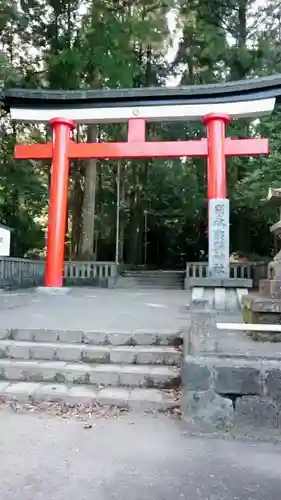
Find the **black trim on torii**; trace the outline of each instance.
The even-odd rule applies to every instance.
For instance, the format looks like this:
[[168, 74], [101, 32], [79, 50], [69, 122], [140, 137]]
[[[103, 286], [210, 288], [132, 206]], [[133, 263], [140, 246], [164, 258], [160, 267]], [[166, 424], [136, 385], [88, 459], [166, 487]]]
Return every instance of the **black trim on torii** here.
[[2, 100], [5, 108], [8, 112], [12, 107], [20, 108], [53, 109], [78, 108], [129, 107], [136, 107], [162, 105], [197, 104], [207, 104], [229, 102], [238, 102], [269, 98], [276, 98], [277, 102], [281, 102], [281, 73], [267, 77], [248, 79], [239, 81], [214, 84], [194, 85], [190, 86], [133, 88], [129, 89], [75, 90], [71, 91], [63, 90], [9, 88], [2, 90]]

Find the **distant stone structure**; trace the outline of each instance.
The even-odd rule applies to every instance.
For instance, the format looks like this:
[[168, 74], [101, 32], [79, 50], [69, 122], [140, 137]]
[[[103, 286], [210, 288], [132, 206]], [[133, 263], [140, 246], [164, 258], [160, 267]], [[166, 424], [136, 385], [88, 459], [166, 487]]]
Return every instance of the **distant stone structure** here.
[[[246, 323], [277, 324], [281, 324], [281, 248], [272, 261], [268, 265], [268, 274], [267, 279], [260, 280], [258, 293], [252, 293], [243, 297], [242, 301], [243, 307], [243, 318]], [[279, 209], [279, 220], [271, 226], [270, 230], [280, 241], [281, 237], [281, 188], [276, 189], [269, 188], [267, 198], [263, 201]], [[251, 336], [257, 340], [264, 340], [281, 341], [281, 334], [272, 332], [267, 333], [255, 332], [251, 332]]]

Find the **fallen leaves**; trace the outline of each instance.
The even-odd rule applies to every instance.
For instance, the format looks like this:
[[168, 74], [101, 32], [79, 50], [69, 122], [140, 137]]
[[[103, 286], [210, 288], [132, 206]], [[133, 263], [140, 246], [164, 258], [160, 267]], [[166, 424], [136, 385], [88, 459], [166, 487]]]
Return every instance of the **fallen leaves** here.
[[13, 400], [11, 401], [1, 401], [0, 405], [0, 409], [10, 409], [15, 412], [23, 413], [42, 412], [52, 415], [58, 416], [64, 419], [74, 418], [87, 423], [93, 416], [96, 418], [117, 418], [124, 414], [128, 413], [128, 409], [115, 406], [100, 406], [96, 402], [94, 406], [82, 405], [68, 405], [57, 402], [49, 402], [45, 401], [40, 403], [34, 403], [30, 402], [26, 403], [21, 403]]

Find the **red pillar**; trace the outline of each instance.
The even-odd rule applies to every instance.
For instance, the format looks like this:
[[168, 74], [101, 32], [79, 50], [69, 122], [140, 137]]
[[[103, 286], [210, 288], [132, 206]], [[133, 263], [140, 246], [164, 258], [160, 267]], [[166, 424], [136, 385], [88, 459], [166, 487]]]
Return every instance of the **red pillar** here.
[[217, 198], [222, 199], [226, 198], [227, 193], [226, 176], [226, 167], [225, 144], [225, 129], [230, 120], [229, 116], [226, 114], [214, 114], [216, 113], [205, 116], [203, 121], [207, 128], [208, 146], [208, 199]]
[[76, 126], [72, 120], [60, 118], [55, 118], [50, 121], [53, 128], [53, 150], [49, 206], [48, 229], [45, 283], [45, 287], [61, 287], [63, 282], [64, 250], [67, 209], [68, 195], [68, 184], [69, 164], [68, 151], [70, 139], [70, 132]]
[[213, 278], [229, 278], [229, 201], [226, 199], [227, 195], [226, 172], [225, 137], [225, 131], [226, 125], [229, 121], [229, 116], [225, 114], [211, 114], [204, 117], [204, 123], [207, 128], [208, 152], [208, 255], [208, 275]]

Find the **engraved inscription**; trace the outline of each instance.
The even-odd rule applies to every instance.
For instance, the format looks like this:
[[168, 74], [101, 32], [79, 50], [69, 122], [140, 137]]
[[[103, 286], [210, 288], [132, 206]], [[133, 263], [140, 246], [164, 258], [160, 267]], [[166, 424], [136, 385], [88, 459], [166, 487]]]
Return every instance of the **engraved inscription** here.
[[229, 277], [229, 200], [221, 199], [212, 199], [209, 203], [209, 273], [210, 277], [225, 278]]

